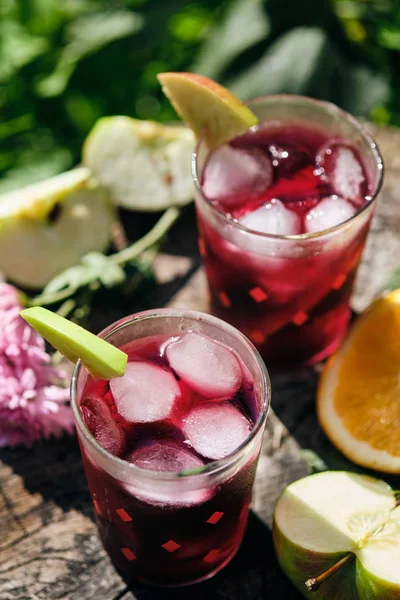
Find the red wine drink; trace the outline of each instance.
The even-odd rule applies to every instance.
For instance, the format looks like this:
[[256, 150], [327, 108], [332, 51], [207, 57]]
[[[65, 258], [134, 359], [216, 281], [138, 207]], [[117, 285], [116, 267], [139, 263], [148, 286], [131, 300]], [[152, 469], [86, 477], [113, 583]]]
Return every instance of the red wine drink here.
[[84, 464], [102, 542], [116, 565], [128, 575], [157, 585], [182, 585], [205, 579], [218, 571], [234, 556], [242, 540], [247, 520], [252, 488], [269, 402], [269, 383], [265, 368], [253, 346], [234, 328], [213, 317], [194, 312], [165, 309], [141, 314], [125, 319], [103, 332], [104, 337], [129, 355], [124, 375], [107, 381], [95, 379], [81, 366], [77, 367], [73, 382], [73, 403]]
[[332, 353], [343, 338], [350, 316], [349, 300], [382, 177], [382, 162], [375, 143], [353, 118], [331, 104], [293, 96], [270, 97], [256, 99], [248, 105], [260, 119], [260, 125], [210, 153], [200, 139], [193, 163], [201, 251], [208, 279], [213, 313], [231, 323], [248, 336], [259, 349], [268, 364], [303, 364], [317, 361]]

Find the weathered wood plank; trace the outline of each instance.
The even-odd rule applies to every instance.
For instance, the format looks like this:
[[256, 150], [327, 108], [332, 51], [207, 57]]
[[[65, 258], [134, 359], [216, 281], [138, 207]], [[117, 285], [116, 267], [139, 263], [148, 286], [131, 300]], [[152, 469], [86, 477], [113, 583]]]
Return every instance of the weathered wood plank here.
[[[315, 391], [318, 379], [318, 368], [309, 368], [290, 373], [272, 374], [274, 411], [269, 418], [255, 486], [253, 512], [243, 546], [231, 564], [213, 580], [189, 589], [159, 590], [139, 585], [130, 589], [115, 570], [102, 548], [92, 518], [92, 511], [76, 439], [68, 438], [53, 442], [35, 444], [32, 449], [1, 450], [0, 478], [0, 600], [174, 600], [187, 599], [189, 595], [194, 599], [263, 600], [269, 598], [288, 598], [295, 600], [301, 598], [280, 572], [274, 555], [270, 528], [274, 501], [288, 483], [306, 472], [306, 466], [301, 454], [301, 448], [312, 448], [333, 468], [354, 468], [331, 445], [319, 429], [314, 410]], [[353, 305], [359, 311], [383, 288], [392, 269], [400, 263], [400, 158], [397, 150], [400, 145], [400, 130], [374, 130], [386, 162], [385, 186], [379, 202], [358, 279]], [[162, 256], [157, 263], [163, 286], [153, 297], [153, 305], [164, 304], [186, 279], [200, 258], [195, 254], [195, 228], [192, 210], [185, 214], [183, 226], [172, 231], [167, 251], [184, 257], [171, 260]], [[172, 300], [171, 305], [202, 310], [206, 309], [204, 275], [200, 270]]]

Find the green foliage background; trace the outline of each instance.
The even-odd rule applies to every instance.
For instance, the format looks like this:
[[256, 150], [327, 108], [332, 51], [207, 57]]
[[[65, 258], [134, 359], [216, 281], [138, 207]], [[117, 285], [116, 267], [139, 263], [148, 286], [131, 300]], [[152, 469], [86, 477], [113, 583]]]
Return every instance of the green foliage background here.
[[97, 118], [110, 114], [127, 114], [141, 118], [166, 121], [176, 117], [160, 91], [155, 73], [167, 70], [190, 70], [202, 73], [218, 80], [244, 99], [255, 95], [282, 92], [304, 94], [333, 101], [354, 114], [371, 118], [380, 123], [400, 124], [400, 3], [396, 0], [202, 0], [191, 2], [180, 0], [0, 0], [0, 191], [5, 191], [31, 181], [36, 181], [69, 168], [79, 161], [82, 142]]

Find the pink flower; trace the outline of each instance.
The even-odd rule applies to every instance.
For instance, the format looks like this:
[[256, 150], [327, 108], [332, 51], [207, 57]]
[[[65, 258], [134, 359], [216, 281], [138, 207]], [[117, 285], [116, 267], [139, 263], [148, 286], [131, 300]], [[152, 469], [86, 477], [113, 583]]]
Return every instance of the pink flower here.
[[73, 431], [73, 418], [68, 402], [69, 393], [66, 387], [67, 381], [66, 374], [50, 365], [50, 357], [45, 351], [44, 339], [39, 335], [20, 317], [19, 312], [22, 307], [19, 300], [17, 290], [11, 285], [0, 283], [0, 447], [22, 444], [30, 445], [33, 441], [43, 437], [47, 438], [52, 435], [59, 436], [65, 431], [69, 432]]

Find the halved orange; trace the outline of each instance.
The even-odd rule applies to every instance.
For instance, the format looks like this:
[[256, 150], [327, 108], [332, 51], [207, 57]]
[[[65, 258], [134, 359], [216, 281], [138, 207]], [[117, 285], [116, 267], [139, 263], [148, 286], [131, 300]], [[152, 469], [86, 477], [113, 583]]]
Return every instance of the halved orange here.
[[355, 322], [346, 340], [333, 357], [328, 361], [320, 381], [317, 397], [317, 412], [320, 425], [334, 445], [345, 455], [354, 462], [365, 467], [389, 473], [400, 473], [400, 288], [374, 301], [371, 305]]

